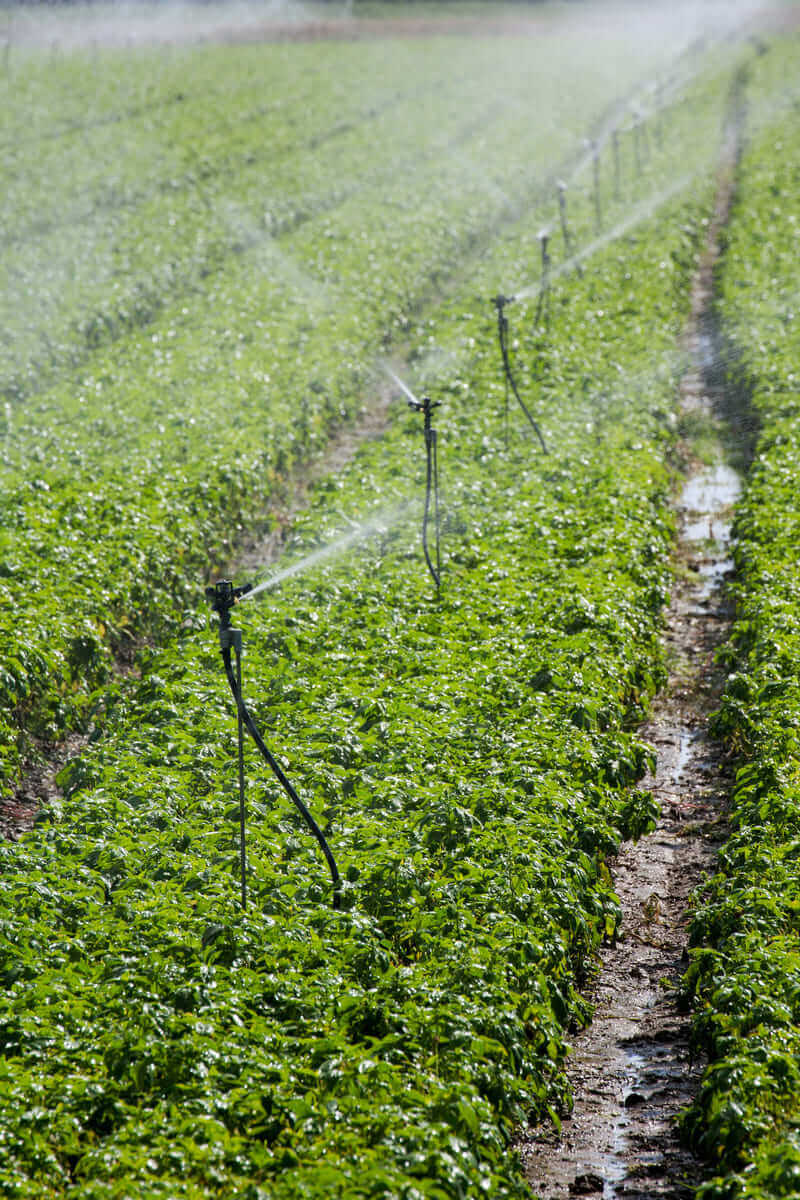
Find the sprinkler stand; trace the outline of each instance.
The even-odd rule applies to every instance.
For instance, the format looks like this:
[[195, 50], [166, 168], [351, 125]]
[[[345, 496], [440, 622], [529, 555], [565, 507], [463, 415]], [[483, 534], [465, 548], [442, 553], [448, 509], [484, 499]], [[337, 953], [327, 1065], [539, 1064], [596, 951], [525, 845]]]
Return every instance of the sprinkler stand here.
[[540, 429], [531, 413], [521, 398], [511, 367], [508, 349], [508, 320], [505, 314], [505, 307], [515, 299], [499, 294], [491, 299], [497, 311], [498, 321], [498, 336], [503, 366], [505, 386], [505, 434], [506, 450], [508, 446], [508, 394], [510, 388], [537, 436], [543, 451], [547, 454], [547, 448]]
[[[572, 247], [572, 237], [568, 226], [566, 206], [566, 194], [567, 184], [562, 180], [557, 181], [557, 190], [560, 220], [562, 235], [564, 243], [565, 255], [568, 261], [572, 256], [573, 252]], [[583, 269], [580, 262], [575, 262], [575, 269], [580, 277], [583, 273]]]
[[572, 243], [567, 221], [566, 208], [566, 183], [562, 180], [557, 181], [557, 194], [562, 235], [564, 242], [566, 258], [571, 257], [571, 247]]
[[[426, 395], [419, 400], [411, 398], [407, 401], [409, 408], [423, 413], [426, 454], [426, 493], [422, 529], [423, 550], [428, 568], [436, 586], [437, 600], [439, 596], [441, 572], [440, 553], [439, 485], [438, 476], [437, 431], [432, 426], [432, 410], [441, 406], [440, 402], [434, 402]], [[436, 566], [434, 566], [429, 552], [427, 534], [431, 494], [432, 490], [434, 498], [435, 536], [435, 548]]]
[[550, 288], [549, 284], [550, 264], [550, 257], [548, 249], [549, 231], [545, 229], [539, 232], [538, 237], [541, 249], [541, 280], [539, 296], [535, 318], [535, 323], [537, 326], [544, 314], [545, 323], [549, 323], [549, 312]]
[[246, 817], [244, 771], [244, 735], [242, 688], [242, 632], [231, 625], [231, 609], [237, 599], [251, 591], [253, 585], [247, 584], [236, 588], [229, 580], [221, 580], [214, 586], [206, 589], [206, 595], [220, 619], [219, 636], [221, 651], [227, 667], [230, 661], [230, 651], [234, 651], [236, 666], [234, 695], [237, 702], [237, 732], [240, 834], [240, 873], [241, 901], [243, 912], [247, 907]]
[[642, 162], [641, 149], [640, 145], [641, 123], [641, 116], [636, 112], [633, 122], [634, 144], [634, 151], [637, 176], [641, 176]]
[[[333, 885], [333, 908], [337, 910], [341, 908], [341, 880], [335, 860], [325, 837], [308, 809], [298, 795], [277, 761], [266, 746], [251, 714], [245, 705], [242, 693], [242, 677], [241, 666], [242, 638], [241, 631], [231, 626], [231, 610], [234, 604], [253, 590], [250, 583], [236, 587], [230, 580], [221, 580], [206, 589], [206, 597], [220, 618], [219, 635], [221, 652], [229, 685], [237, 707], [240, 816], [240, 845], [241, 899], [243, 911], [247, 906], [243, 737], [245, 727], [265, 760], [321, 847], [330, 871]], [[231, 650], [237, 658], [235, 672], [231, 659]]]
[[591, 144], [592, 152], [594, 200], [596, 229], [599, 234], [601, 228], [602, 222], [600, 198], [599, 158], [599, 143], [594, 139]]

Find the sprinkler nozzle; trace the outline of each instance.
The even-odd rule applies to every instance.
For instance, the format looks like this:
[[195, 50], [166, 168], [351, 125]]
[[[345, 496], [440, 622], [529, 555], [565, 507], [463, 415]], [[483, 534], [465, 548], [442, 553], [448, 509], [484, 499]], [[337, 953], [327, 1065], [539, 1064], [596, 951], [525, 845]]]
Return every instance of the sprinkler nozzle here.
[[542, 269], [544, 278], [543, 283], [547, 287], [547, 274], [550, 263], [550, 257], [548, 249], [548, 245], [550, 236], [550, 229], [543, 229], [537, 234], [541, 249]]
[[421, 400], [416, 399], [407, 401], [408, 407], [414, 411], [421, 411], [429, 414], [432, 409], [441, 406], [441, 402], [432, 401], [429, 397], [423, 396]]
[[220, 580], [216, 584], [205, 589], [206, 597], [214, 610], [219, 614], [221, 629], [230, 627], [230, 610], [239, 598], [252, 591], [252, 584], [236, 586], [229, 580]]
[[492, 297], [492, 303], [497, 309], [501, 314], [503, 309], [507, 304], [514, 302], [515, 298], [514, 296], [506, 296], [501, 294]]

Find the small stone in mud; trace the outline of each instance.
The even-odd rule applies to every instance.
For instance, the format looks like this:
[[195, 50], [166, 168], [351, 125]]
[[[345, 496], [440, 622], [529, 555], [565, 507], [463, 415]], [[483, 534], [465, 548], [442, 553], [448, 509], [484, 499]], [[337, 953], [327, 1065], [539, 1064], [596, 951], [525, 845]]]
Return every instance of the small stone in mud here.
[[604, 1188], [604, 1181], [602, 1177], [593, 1172], [583, 1172], [578, 1174], [569, 1189], [571, 1194], [576, 1195], [591, 1195], [599, 1192], [602, 1193]]

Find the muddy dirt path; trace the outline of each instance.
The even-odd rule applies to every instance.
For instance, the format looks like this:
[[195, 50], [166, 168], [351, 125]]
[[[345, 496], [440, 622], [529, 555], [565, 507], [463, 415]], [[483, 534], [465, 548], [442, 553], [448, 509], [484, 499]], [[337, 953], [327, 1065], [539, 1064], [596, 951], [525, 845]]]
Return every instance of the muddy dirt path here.
[[686, 446], [687, 474], [677, 505], [679, 528], [674, 586], [664, 631], [670, 677], [641, 736], [657, 750], [657, 773], [642, 782], [661, 802], [662, 815], [655, 833], [624, 850], [611, 866], [623, 913], [621, 939], [604, 950], [592, 999], [597, 1008], [591, 1026], [575, 1038], [569, 1074], [575, 1100], [573, 1114], [563, 1122], [560, 1136], [553, 1130], [524, 1139], [519, 1146], [532, 1190], [544, 1200], [581, 1196], [640, 1198], [689, 1197], [701, 1179], [701, 1166], [679, 1145], [674, 1118], [693, 1098], [703, 1066], [689, 1055], [689, 1016], [679, 1010], [676, 990], [686, 966], [687, 903], [691, 892], [713, 868], [716, 845], [724, 837], [722, 817], [731, 782], [722, 753], [708, 732], [708, 716], [717, 704], [725, 677], [713, 661], [716, 648], [726, 639], [732, 614], [723, 586], [731, 570], [731, 510], [739, 491], [739, 477], [724, 457], [723, 397], [714, 392], [715, 338], [709, 314], [712, 274], [720, 231], [730, 206], [733, 148], [729, 146], [704, 257], [692, 287], [692, 312], [685, 339], [692, 366], [681, 384], [681, 407], [692, 423], [703, 426], [703, 462]]

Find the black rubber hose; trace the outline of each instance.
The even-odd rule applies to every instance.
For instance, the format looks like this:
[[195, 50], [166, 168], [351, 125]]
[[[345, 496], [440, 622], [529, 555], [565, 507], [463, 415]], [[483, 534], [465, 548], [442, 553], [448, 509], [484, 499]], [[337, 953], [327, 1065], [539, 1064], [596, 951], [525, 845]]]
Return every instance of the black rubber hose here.
[[229, 647], [223, 647], [221, 652], [229, 684], [242, 719], [258, 749], [290, 799], [303, 818], [319, 844], [326, 859], [331, 874], [333, 885], [333, 909], [341, 910], [341, 878], [333, 855], [326, 839], [314, 818], [297, 793], [280, 766], [265, 744], [256, 725], [239, 692], [231, 660], [231, 652]]
[[541, 431], [536, 421], [522, 399], [519, 392], [511, 369], [506, 341], [506, 321], [502, 316], [498, 326], [501, 353], [505, 375], [514, 395], [539, 439], [543, 452], [547, 453], [547, 448]]

